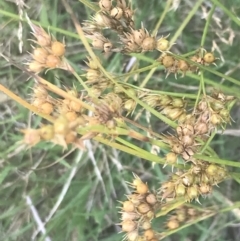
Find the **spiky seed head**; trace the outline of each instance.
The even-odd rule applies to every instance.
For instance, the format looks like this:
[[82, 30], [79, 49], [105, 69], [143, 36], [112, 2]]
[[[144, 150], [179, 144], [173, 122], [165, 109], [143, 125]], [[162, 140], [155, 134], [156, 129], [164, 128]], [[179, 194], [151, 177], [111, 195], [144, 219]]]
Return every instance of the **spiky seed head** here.
[[146, 36], [146, 34], [145, 29], [142, 28], [137, 30], [132, 30], [132, 34], [134, 38], [134, 42], [138, 44], [140, 46], [145, 38]]
[[209, 130], [208, 125], [204, 122], [198, 122], [200, 123], [196, 123], [195, 127], [194, 125], [194, 130], [196, 134], [200, 135], [207, 134]]
[[146, 194], [147, 193], [149, 189], [148, 190], [148, 185], [142, 182], [136, 185], [136, 192], [140, 194]]
[[210, 184], [202, 183], [199, 188], [200, 193], [203, 195], [209, 194], [212, 190], [212, 186], [208, 185]]
[[121, 219], [124, 220], [134, 220], [139, 218], [141, 216], [135, 212], [122, 212], [122, 214]]
[[184, 152], [184, 148], [182, 144], [178, 143], [176, 145], [175, 143], [172, 147], [172, 151], [177, 154], [180, 154]]
[[221, 116], [218, 114], [212, 114], [210, 117], [210, 121], [213, 125], [217, 125], [221, 124], [222, 120]]

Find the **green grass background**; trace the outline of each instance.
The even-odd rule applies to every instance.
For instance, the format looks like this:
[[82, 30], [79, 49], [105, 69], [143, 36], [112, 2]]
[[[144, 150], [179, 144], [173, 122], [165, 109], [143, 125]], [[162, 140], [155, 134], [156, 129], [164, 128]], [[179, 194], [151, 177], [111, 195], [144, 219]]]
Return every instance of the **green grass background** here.
[[[132, 171], [136, 173], [155, 190], [160, 187], [160, 183], [167, 178], [170, 168], [162, 169], [161, 165], [153, 165], [146, 161], [108, 147], [93, 141], [87, 143], [88, 152], [76, 150], [67, 155], [68, 150], [63, 152], [61, 148], [48, 143], [41, 143], [30, 149], [21, 149], [19, 142], [22, 138], [19, 129], [30, 127], [34, 128], [45, 122], [4, 95], [0, 92], [0, 241], [30, 241], [36, 225], [29, 208], [26, 204], [26, 196], [30, 197], [42, 220], [47, 216], [57, 201], [74, 167], [76, 172], [62, 201], [55, 214], [46, 225], [47, 235], [54, 241], [117, 241], [122, 239], [122, 234], [118, 234], [120, 228], [115, 224], [119, 222], [118, 205], [117, 200], [125, 200], [125, 194], [131, 192], [124, 181], [131, 181]], [[44, 26], [52, 26], [50, 32], [59, 40], [65, 38], [67, 49], [66, 56], [77, 69], [79, 74], [84, 74], [86, 51], [76, 35], [73, 25], [60, 0], [30, 0], [24, 2], [29, 6], [25, 10], [30, 18], [37, 21]], [[239, 81], [240, 71], [239, 59], [240, 49], [240, 25], [233, 21], [221, 8], [217, 6], [214, 16], [221, 21], [222, 29], [216, 24], [217, 19], [211, 21], [204, 48], [210, 51], [213, 39], [221, 51], [224, 61], [218, 61], [218, 66], [213, 68], [222, 73], [228, 74]], [[169, 241], [234, 241], [240, 240], [239, 210], [220, 213], [208, 219], [181, 230], [165, 239]], [[27, 62], [31, 50], [30, 29], [26, 22], [22, 21], [23, 31], [23, 52], [19, 54], [17, 32], [19, 28], [18, 9], [15, 1], [0, 0], [0, 50], [19, 64]], [[240, 124], [240, 113], [239, 102], [237, 102], [231, 113], [233, 121], [227, 128], [226, 135], [219, 133], [210, 144], [222, 159], [240, 161], [240, 137], [238, 132]], [[202, 6], [198, 10], [184, 29], [171, 50], [175, 53], [186, 53], [199, 48], [205, 22], [202, 18], [203, 9], [209, 10], [214, 1], [203, 1]], [[27, 75], [4, 60], [0, 57], [0, 83], [23, 98], [29, 101], [34, 83]], [[146, 85], [149, 89], [188, 93], [197, 93], [199, 81], [188, 76], [176, 79], [172, 74], [166, 80], [164, 71], [159, 67]], [[136, 27], [140, 27], [142, 22], [150, 33], [155, 27], [165, 7], [165, 1], [153, 0], [145, 1], [132, 1], [133, 9], [136, 9]], [[240, 199], [239, 184], [231, 179], [223, 183], [206, 199], [201, 198], [202, 208], [209, 206], [220, 207], [228, 207], [230, 202], [236, 202]], [[197, 1], [182, 0], [177, 10], [168, 12], [158, 32], [158, 36], [170, 34], [172, 37]], [[122, 75], [125, 66], [131, 57], [118, 54], [113, 54], [106, 58], [98, 52], [107, 71]], [[42, 76], [57, 86], [70, 86], [77, 85], [77, 81], [62, 70], [53, 70]], [[205, 76], [213, 82], [219, 90], [224, 88], [231, 94], [240, 96], [239, 85], [235, 85], [215, 75], [206, 72]], [[68, 2], [74, 10], [80, 22], [90, 18], [93, 12], [78, 0]], [[225, 1], [220, 2], [235, 16], [240, 17], [239, 0]], [[146, 57], [153, 59], [159, 56], [157, 52], [140, 54], [137, 57], [138, 68], [149, 66], [149, 62], [145, 61]], [[165, 132], [171, 130], [156, 118], [152, 117], [151, 124], [154, 131], [159, 132]], [[138, 86], [149, 72], [147, 70], [128, 82]], [[217, 34], [227, 39], [229, 32], [224, 32], [227, 28], [235, 36], [232, 45], [224, 43]], [[164, 229], [165, 218], [160, 218], [156, 224], [159, 231]], [[133, 143], [150, 151], [152, 146], [134, 140]], [[144, 112], [140, 119], [143, 124], [147, 125], [146, 113]], [[67, 30], [69, 34], [63, 34], [53, 28]], [[35, 240], [46, 240], [45, 236], [39, 234]], [[206, 85], [208, 93], [212, 90], [212, 85]], [[7, 17], [7, 13], [16, 14]], [[54, 166], [46, 167], [55, 162]], [[38, 164], [36, 170], [32, 169]], [[216, 56], [220, 55], [216, 50]]]

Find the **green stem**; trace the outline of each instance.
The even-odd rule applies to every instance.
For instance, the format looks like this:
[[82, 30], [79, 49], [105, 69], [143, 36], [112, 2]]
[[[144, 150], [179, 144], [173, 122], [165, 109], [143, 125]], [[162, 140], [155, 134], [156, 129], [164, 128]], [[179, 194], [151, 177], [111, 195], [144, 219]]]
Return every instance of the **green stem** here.
[[220, 159], [218, 158], [205, 156], [203, 155], [195, 154], [194, 157], [198, 159], [210, 162], [215, 163], [222, 165], [231, 166], [240, 168], [240, 163], [238, 162], [231, 161], [227, 160]]
[[204, 29], [203, 34], [201, 40], [201, 47], [204, 47], [205, 41], [209, 26], [210, 22], [212, 18], [212, 16], [216, 7], [215, 4], [211, 9], [208, 15], [208, 16]]
[[203, 1], [204, 0], [198, 0], [194, 7], [191, 10], [188, 14], [187, 17], [186, 17], [181, 25], [175, 33], [173, 37], [171, 38], [170, 43], [171, 44], [173, 44], [181, 34], [183, 30], [187, 25], [198, 9], [201, 5]]
[[161, 25], [161, 24], [166, 16], [173, 1], [174, 0], [168, 0], [164, 10], [161, 14], [161, 16], [154, 29], [152, 33], [152, 34], [154, 37], [157, 33]]
[[215, 130], [208, 139], [207, 141], [201, 149], [200, 154], [203, 154], [204, 153], [206, 149], [209, 145], [215, 136], [217, 132]]

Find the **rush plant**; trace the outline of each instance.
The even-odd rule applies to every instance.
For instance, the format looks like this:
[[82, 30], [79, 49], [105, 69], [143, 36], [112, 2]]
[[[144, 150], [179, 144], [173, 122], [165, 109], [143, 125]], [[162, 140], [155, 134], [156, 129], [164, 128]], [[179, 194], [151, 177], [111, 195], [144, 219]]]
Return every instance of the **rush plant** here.
[[[50, 212], [43, 221], [37, 222], [37, 227], [30, 225], [27, 236], [35, 240], [39, 232], [43, 234], [39, 240], [50, 240], [58, 230], [51, 226], [51, 220], [61, 215], [60, 205], [66, 205], [66, 209], [75, 199], [70, 197], [65, 201], [67, 191], [79, 193], [77, 186], [70, 188], [78, 169], [81, 174], [81, 161], [84, 155], [94, 162], [88, 173], [92, 176], [94, 172], [102, 184], [102, 178], [96, 162], [100, 163], [103, 156], [94, 151], [100, 147], [106, 159], [111, 158], [121, 166], [125, 163], [120, 154], [112, 158], [107, 150], [117, 150], [131, 155], [134, 160], [152, 163], [151, 168], [135, 169], [130, 157], [127, 165], [133, 179], [123, 184], [121, 192], [127, 192], [125, 197], [114, 194], [114, 210], [116, 214], [117, 198], [120, 203], [119, 212], [119, 221], [114, 220], [116, 233], [121, 232], [121, 237], [116, 235], [114, 240], [147, 241], [167, 240], [168, 236], [182, 229], [218, 214], [234, 210], [240, 206], [239, 201], [227, 206], [214, 204], [205, 206], [214, 195], [214, 190], [219, 190], [219, 184], [227, 180], [240, 182], [239, 161], [224, 160], [217, 145], [212, 145], [218, 133], [224, 133], [234, 121], [235, 114], [231, 115], [239, 104], [239, 81], [235, 76], [231, 77], [232, 69], [224, 69], [225, 59], [219, 43], [227, 43], [226, 37], [218, 35], [220, 40], [211, 39], [213, 27], [221, 22], [217, 14], [218, 10], [239, 28], [240, 21], [234, 11], [228, 9], [217, 0], [207, 1], [199, 0], [194, 2], [185, 19], [175, 31], [162, 31], [165, 19], [176, 9], [173, 15], [182, 10], [182, 2], [169, 0], [164, 3], [154, 29], [148, 26], [149, 19], [138, 19], [141, 14], [141, 8], [135, 1], [119, 0], [81, 1], [73, 4], [78, 8], [85, 7], [89, 15], [82, 18], [68, 0], [61, 0], [62, 8], [74, 25], [76, 33], [36, 22], [34, 18], [28, 16], [28, 10], [22, 0], [18, 4], [20, 14], [16, 15], [5, 10], [0, 10], [0, 14], [7, 18], [16, 19], [30, 30], [25, 62], [19, 63], [2, 47], [1, 57], [9, 64], [23, 71], [28, 89], [28, 98], [21, 97], [21, 92], [14, 93], [7, 84], [0, 84], [0, 90], [29, 111], [34, 114], [32, 126], [18, 127], [17, 133], [21, 133], [21, 140], [16, 141], [16, 146], [22, 150], [42, 151], [48, 146], [46, 154], [57, 148], [57, 153], [82, 153], [77, 161], [69, 163], [62, 159], [39, 168], [40, 162], [33, 157], [33, 163], [28, 166], [26, 175], [20, 175], [20, 179], [30, 180], [38, 182], [38, 170], [53, 170], [58, 163], [71, 170], [69, 177], [63, 178], [64, 186], [58, 198]], [[201, 21], [200, 37], [196, 38], [191, 46], [180, 47], [184, 42], [187, 26], [201, 11], [204, 17]], [[5, 189], [13, 177], [8, 168], [8, 152], [1, 161], [3, 170], [0, 179]], [[78, 227], [75, 223], [62, 240], [96, 240], [87, 232], [86, 239], [82, 238]], [[81, 53], [71, 52], [70, 37], [77, 39], [83, 47], [84, 58], [82, 62], [74, 62], [74, 56]], [[28, 189], [32, 186], [27, 184], [22, 192], [28, 208], [33, 206]], [[161, 176], [146, 178], [145, 173], [153, 172], [156, 167], [160, 170]], [[61, 169], [49, 179], [60, 178]], [[12, 240], [10, 234], [5, 230], [6, 240]], [[171, 83], [174, 87], [165, 89], [165, 83]], [[46, 188], [49, 194], [60, 190]], [[35, 202], [36, 209], [45, 200]], [[118, 61], [121, 68], [113, 68]], [[183, 86], [177, 83], [186, 79]], [[11, 215], [5, 210], [2, 216]], [[114, 192], [113, 184], [108, 193]], [[180, 91], [179, 85], [184, 87], [184, 91]], [[95, 189], [89, 185], [89, 192]], [[92, 194], [91, 202], [96, 204]], [[70, 211], [67, 219], [72, 219]], [[10, 225], [1, 224], [6, 229]], [[52, 204], [45, 204], [47, 209]], [[59, 32], [65, 36], [59, 37]], [[180, 36], [184, 41], [179, 41]], [[156, 127], [161, 123], [161, 128]], [[159, 219], [162, 224], [158, 225]]]

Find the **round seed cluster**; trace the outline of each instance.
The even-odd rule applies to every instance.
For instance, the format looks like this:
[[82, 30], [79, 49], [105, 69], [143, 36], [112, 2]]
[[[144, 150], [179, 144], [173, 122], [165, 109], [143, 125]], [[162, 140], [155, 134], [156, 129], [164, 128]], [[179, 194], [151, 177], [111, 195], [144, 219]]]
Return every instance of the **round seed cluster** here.
[[31, 71], [35, 73], [39, 73], [40, 72], [44, 69], [53, 69], [61, 66], [62, 60], [62, 58], [65, 53], [65, 45], [62, 43], [58, 41], [52, 39], [50, 35], [45, 32], [42, 28], [34, 25], [31, 26], [34, 30], [33, 34], [36, 39], [35, 44], [36, 42], [39, 46], [40, 47], [35, 47], [32, 54], [31, 55], [33, 60], [32, 61], [28, 63], [28, 69]]
[[154, 217], [154, 213], [159, 203], [155, 194], [150, 191], [147, 184], [141, 181], [139, 177], [135, 175], [135, 179], [133, 181], [130, 185], [134, 189], [133, 193], [127, 196], [128, 201], [122, 202], [121, 212], [121, 223], [122, 231], [126, 233], [124, 238], [129, 241], [145, 240], [150, 241], [156, 241], [157, 237], [152, 227], [151, 221]]

